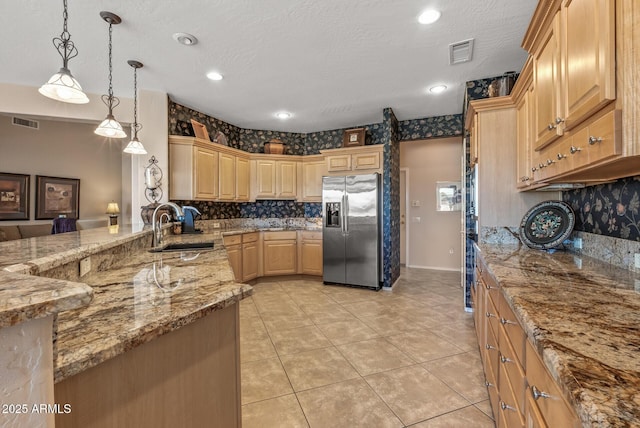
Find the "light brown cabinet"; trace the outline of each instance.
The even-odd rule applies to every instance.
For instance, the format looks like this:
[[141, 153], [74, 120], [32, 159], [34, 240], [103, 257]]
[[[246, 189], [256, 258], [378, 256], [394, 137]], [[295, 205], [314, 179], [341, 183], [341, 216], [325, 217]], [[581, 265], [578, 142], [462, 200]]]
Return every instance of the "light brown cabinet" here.
[[238, 282], [242, 282], [243, 275], [242, 266], [243, 268], [242, 257], [242, 235], [233, 235], [231, 236], [224, 236], [223, 239], [229, 262], [234, 273], [235, 280]]
[[346, 175], [377, 172], [382, 173], [383, 149], [383, 145], [369, 145], [357, 147], [321, 150], [321, 153], [325, 156], [328, 175]]
[[252, 175], [254, 177], [254, 183], [252, 187], [252, 199], [296, 199], [297, 195], [297, 161], [282, 160], [278, 160], [271, 158], [261, 158], [263, 159], [252, 160]]
[[279, 231], [277, 232], [263, 232], [263, 275], [266, 276], [297, 274], [297, 240], [295, 231]]
[[250, 161], [247, 159], [239, 157], [236, 157], [236, 164], [235, 168], [236, 174], [235, 180], [236, 188], [235, 197], [235, 201], [240, 202], [245, 202], [249, 201], [250, 195]]
[[527, 337], [522, 326], [512, 310], [499, 285], [488, 272], [480, 256], [476, 263], [476, 283], [472, 292], [474, 318], [489, 397], [498, 428], [528, 427], [551, 427], [560, 426], [570, 428], [579, 426], [579, 421], [575, 412], [563, 396], [559, 387], [548, 373], [542, 362], [538, 353]]
[[169, 148], [169, 153], [171, 162], [170, 169], [170, 182], [169, 191], [170, 199], [189, 200], [212, 200], [218, 198], [218, 153], [209, 149], [189, 144], [172, 144]]
[[[533, 87], [531, 83], [528, 85], [524, 85], [524, 92], [517, 98], [516, 103], [517, 145], [516, 158], [517, 162], [516, 167], [516, 187], [521, 190], [531, 186], [534, 180], [534, 172], [538, 169], [533, 166], [533, 136], [531, 123], [531, 119], [533, 99]], [[531, 63], [530, 61], [521, 74], [519, 79], [531, 79]]]
[[305, 202], [322, 202], [322, 177], [326, 174], [327, 170], [326, 163], [323, 156], [314, 155], [312, 156], [305, 156], [300, 164], [299, 174], [300, 173], [298, 182], [299, 186], [298, 196]]
[[236, 157], [230, 154], [224, 153], [219, 153], [219, 195], [218, 199], [221, 201], [234, 201], [236, 198]]
[[259, 232], [254, 232], [250, 233], [242, 234], [242, 281], [245, 282], [254, 279], [258, 277], [259, 239]]
[[300, 231], [298, 234], [298, 257], [299, 263], [298, 272], [302, 274], [321, 276], [323, 273], [323, 250], [322, 231]]

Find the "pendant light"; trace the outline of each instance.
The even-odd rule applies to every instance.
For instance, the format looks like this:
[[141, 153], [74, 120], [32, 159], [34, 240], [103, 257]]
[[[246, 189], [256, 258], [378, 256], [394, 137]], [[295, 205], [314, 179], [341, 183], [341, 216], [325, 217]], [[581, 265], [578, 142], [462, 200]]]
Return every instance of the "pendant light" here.
[[78, 51], [73, 42], [70, 40], [71, 36], [67, 29], [68, 14], [67, 5], [67, 0], [63, 0], [63, 31], [59, 37], [55, 37], [52, 41], [54, 46], [62, 58], [63, 62], [62, 68], [49, 79], [48, 82], [41, 86], [38, 91], [43, 95], [54, 100], [75, 104], [84, 104], [89, 102], [88, 98], [82, 90], [81, 86], [73, 76], [68, 68], [68, 64], [69, 60], [77, 56]]
[[109, 24], [109, 43], [108, 47], [109, 57], [109, 80], [108, 95], [102, 95], [102, 100], [108, 108], [108, 114], [104, 121], [102, 122], [94, 132], [99, 135], [110, 138], [125, 138], [126, 134], [123, 130], [121, 124], [113, 117], [113, 110], [121, 101], [113, 95], [112, 80], [112, 26], [121, 23], [121, 18], [118, 16], [110, 12], [103, 11], [99, 13], [103, 20]]
[[126, 153], [135, 154], [147, 154], [147, 152], [142, 144], [138, 138], [138, 132], [143, 126], [137, 122], [137, 69], [144, 67], [141, 62], [133, 60], [126, 61], [134, 70], [134, 122], [132, 126], [132, 133], [133, 135], [131, 140], [128, 144], [123, 151]]

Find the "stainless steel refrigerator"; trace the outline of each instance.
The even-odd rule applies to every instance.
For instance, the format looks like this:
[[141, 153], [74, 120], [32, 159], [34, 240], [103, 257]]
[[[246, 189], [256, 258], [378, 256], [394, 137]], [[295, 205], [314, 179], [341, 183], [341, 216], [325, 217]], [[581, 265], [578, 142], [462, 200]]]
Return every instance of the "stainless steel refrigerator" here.
[[323, 218], [323, 280], [325, 284], [341, 284], [374, 288], [378, 290], [382, 286], [381, 227], [381, 187], [379, 174], [368, 174], [343, 177], [323, 177], [323, 196], [322, 200]]

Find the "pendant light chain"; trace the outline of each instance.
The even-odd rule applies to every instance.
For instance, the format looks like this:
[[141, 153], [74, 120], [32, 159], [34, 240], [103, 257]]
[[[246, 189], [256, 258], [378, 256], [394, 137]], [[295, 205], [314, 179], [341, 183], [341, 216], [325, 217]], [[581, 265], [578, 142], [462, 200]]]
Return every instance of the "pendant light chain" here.
[[113, 26], [111, 22], [109, 22], [109, 39], [108, 48], [109, 68], [108, 66], [109, 72], [109, 85], [108, 92], [109, 98], [113, 98], [112, 77], [112, 28]]
[[137, 133], [141, 126], [137, 121], [137, 67], [134, 67], [134, 122], [133, 127], [134, 137], [137, 137]]
[[62, 57], [63, 61], [63, 68], [68, 68], [68, 61], [78, 55], [78, 51], [74, 44], [71, 40], [71, 36], [68, 30], [67, 21], [68, 23], [68, 13], [67, 0], [63, 0], [63, 30], [60, 36], [53, 39], [54, 46], [58, 51]]

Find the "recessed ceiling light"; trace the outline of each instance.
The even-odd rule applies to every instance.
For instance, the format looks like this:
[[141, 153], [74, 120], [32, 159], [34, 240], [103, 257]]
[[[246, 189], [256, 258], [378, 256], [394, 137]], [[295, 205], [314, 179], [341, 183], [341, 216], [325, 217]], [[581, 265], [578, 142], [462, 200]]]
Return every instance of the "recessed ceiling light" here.
[[215, 71], [212, 71], [206, 74], [207, 78], [208, 78], [211, 80], [218, 81], [223, 79], [223, 75]]
[[186, 33], [178, 32], [180, 33], [174, 33], [173, 35], [173, 39], [177, 41], [178, 43], [189, 46], [194, 45], [198, 43], [198, 39], [194, 36], [190, 34]]
[[291, 117], [291, 113], [285, 112], [277, 112], [275, 116], [280, 119], [285, 120], [290, 118]]
[[445, 85], [438, 85], [430, 88], [429, 91], [432, 93], [437, 94], [441, 93], [447, 89], [447, 86]]
[[432, 9], [424, 11], [418, 18], [418, 21], [422, 24], [431, 24], [435, 22], [440, 18], [441, 14], [439, 11]]

